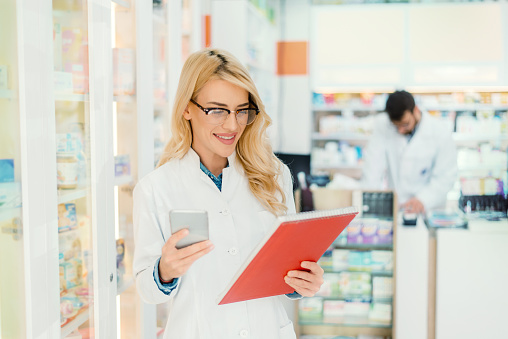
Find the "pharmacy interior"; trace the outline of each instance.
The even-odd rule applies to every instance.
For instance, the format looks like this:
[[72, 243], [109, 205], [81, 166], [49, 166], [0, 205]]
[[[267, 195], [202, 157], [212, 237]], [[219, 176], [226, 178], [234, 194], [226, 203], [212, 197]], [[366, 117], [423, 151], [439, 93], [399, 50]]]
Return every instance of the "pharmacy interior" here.
[[[167, 307], [144, 304], [137, 294], [132, 271], [133, 246], [132, 191], [139, 179], [153, 170], [169, 137], [169, 120], [181, 66], [188, 55], [208, 45], [229, 50], [248, 68], [274, 124], [268, 129], [274, 150], [293, 169], [301, 209], [324, 209], [355, 205], [361, 213], [318, 262], [325, 270], [325, 282], [316, 297], [286, 302], [299, 338], [360, 338], [435, 339], [507, 337], [508, 273], [508, 223], [506, 219], [508, 180], [508, 2], [456, 2], [366, 3], [326, 0], [155, 0], [151, 1], [131, 0], [15, 0], [0, 3], [0, 338], [163, 338]], [[396, 191], [385, 187], [367, 188], [361, 185], [367, 146], [390, 93], [400, 88], [413, 93], [418, 108], [438, 120], [452, 136], [457, 152], [458, 174], [446, 198], [446, 209], [428, 211], [416, 219], [416, 225], [404, 225]]]

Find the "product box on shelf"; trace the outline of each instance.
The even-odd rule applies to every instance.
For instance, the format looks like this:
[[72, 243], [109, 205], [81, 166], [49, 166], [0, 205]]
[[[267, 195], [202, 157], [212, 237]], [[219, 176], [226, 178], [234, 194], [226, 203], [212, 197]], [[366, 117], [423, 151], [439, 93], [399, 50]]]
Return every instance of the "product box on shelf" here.
[[8, 67], [5, 65], [0, 65], [0, 90], [6, 90], [9, 88], [8, 83]]
[[346, 302], [341, 300], [325, 300], [323, 304], [323, 322], [339, 322], [345, 317], [345, 312]]
[[17, 182], [8, 182], [6, 183], [0, 183], [0, 209], [15, 208], [21, 207], [22, 202], [21, 199], [21, 183]]
[[392, 318], [392, 305], [390, 304], [376, 303], [371, 303], [368, 315], [369, 320], [376, 322], [389, 323], [391, 322]]
[[393, 297], [393, 278], [389, 277], [373, 277], [372, 282], [372, 291], [373, 299], [388, 299]]
[[319, 297], [313, 297], [311, 298], [304, 298], [299, 301], [299, 315], [300, 319], [305, 320], [318, 320], [322, 318], [323, 314], [323, 299]]
[[73, 92], [79, 94], [84, 94], [88, 92], [88, 83], [89, 79], [88, 74], [88, 44], [86, 34], [82, 29], [74, 27], [71, 28], [67, 27], [62, 27], [62, 52], [63, 68], [65, 72], [72, 74], [73, 84]]
[[332, 267], [334, 271], [338, 271], [345, 270], [348, 268], [349, 262], [349, 250], [334, 249], [332, 252]]
[[348, 265], [350, 270], [355, 271], [370, 271], [372, 259], [370, 251], [351, 251], [349, 252], [348, 261]]
[[62, 232], [74, 229], [77, 227], [76, 205], [72, 203], [67, 203], [63, 204], [58, 204], [58, 228], [59, 232]]
[[365, 301], [370, 301], [371, 299], [372, 286], [371, 283], [371, 276], [369, 273], [359, 272], [340, 272], [339, 275], [339, 296], [343, 298], [350, 299]]
[[55, 71], [54, 74], [54, 84], [55, 92], [59, 94], [72, 94], [73, 92], [73, 77], [72, 73], [63, 72], [59, 71]]
[[348, 225], [347, 230], [348, 237], [347, 244], [368, 244], [383, 245], [392, 244], [393, 238], [393, 222], [389, 220], [383, 220], [371, 218], [365, 218], [361, 219], [355, 219]]
[[371, 251], [371, 270], [374, 271], [378, 271], [389, 272], [393, 270], [393, 252], [391, 251], [384, 251], [374, 250], [376, 251]]
[[128, 155], [119, 155], [115, 156], [115, 177], [129, 176], [131, 172], [130, 173], [131, 168], [130, 161], [130, 156]]
[[113, 91], [114, 95], [120, 96], [125, 95], [133, 95], [135, 91], [135, 53], [133, 49], [119, 48], [113, 48]]
[[320, 289], [316, 294], [316, 296], [327, 297], [338, 297], [340, 293], [340, 288], [339, 283], [340, 277], [339, 273], [324, 273], [323, 278], [323, 283]]
[[14, 182], [15, 178], [14, 167], [14, 159], [0, 159], [0, 183], [5, 183]]

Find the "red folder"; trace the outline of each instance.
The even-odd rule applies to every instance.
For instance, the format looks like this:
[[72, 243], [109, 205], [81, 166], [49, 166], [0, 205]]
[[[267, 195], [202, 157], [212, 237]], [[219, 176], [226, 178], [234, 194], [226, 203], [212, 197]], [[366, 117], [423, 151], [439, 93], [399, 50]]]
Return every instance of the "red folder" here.
[[298, 213], [294, 215], [278, 217], [274, 228], [252, 253], [237, 273], [223, 293], [218, 298], [219, 305], [260, 298], [291, 293], [295, 290], [285, 283], [284, 278], [289, 270], [302, 270], [301, 261], [317, 261], [358, 213], [353, 207], [349, 208]]

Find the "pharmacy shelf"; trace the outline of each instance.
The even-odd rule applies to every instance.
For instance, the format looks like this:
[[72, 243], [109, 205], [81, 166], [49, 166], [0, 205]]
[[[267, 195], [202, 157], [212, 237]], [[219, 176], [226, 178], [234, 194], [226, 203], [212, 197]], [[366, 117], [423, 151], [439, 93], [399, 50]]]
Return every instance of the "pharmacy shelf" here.
[[0, 222], [2, 222], [14, 219], [15, 218], [21, 218], [22, 212], [21, 206], [17, 208], [12, 208], [4, 209], [0, 209]]
[[379, 303], [384, 304], [392, 303], [393, 302], [393, 298], [373, 298], [369, 295], [368, 297], [356, 296], [315, 296], [323, 300], [333, 300], [337, 301], [354, 302], [361, 302], [371, 304]]
[[0, 90], [0, 99], [13, 99], [14, 97], [14, 91], [10, 90]]
[[325, 273], [340, 273], [344, 272], [357, 273], [368, 273], [374, 276], [392, 277], [393, 275], [393, 271], [381, 271], [362, 269], [355, 269], [349, 268], [341, 270], [336, 270], [328, 268], [324, 269]]
[[[325, 321], [323, 318], [319, 319], [307, 320], [302, 320], [300, 317], [299, 326], [327, 326], [346, 327], [379, 328], [391, 329], [392, 327], [391, 323], [387, 323], [371, 321], [365, 318], [361, 317], [350, 317], [341, 319]], [[301, 331], [305, 333], [307, 331]]]
[[311, 162], [311, 168], [314, 170], [328, 171], [345, 170], [362, 170], [363, 166], [361, 165], [328, 165], [312, 164]]
[[117, 288], [117, 295], [120, 295], [132, 286], [134, 285], [134, 279], [131, 277], [129, 277], [125, 279], [120, 283], [119, 284]]
[[125, 0], [112, 0], [113, 3], [115, 3], [120, 6], [126, 8], [130, 8], [131, 6], [130, 2]]
[[342, 133], [329, 133], [331, 134], [313, 133], [312, 135], [312, 139], [315, 140], [342, 140], [363, 141], [367, 141], [370, 139], [370, 135], [359, 133], [351, 133], [343, 132], [345, 133], [340, 132]]
[[427, 104], [429, 105], [422, 104], [417, 105], [423, 109], [429, 111], [466, 111], [489, 110], [508, 110], [508, 105], [504, 105], [482, 104]]
[[80, 94], [55, 94], [55, 100], [58, 101], [80, 102], [83, 102], [88, 101], [88, 95]]
[[335, 244], [333, 245], [335, 249], [346, 249], [371, 250], [386, 250], [390, 251], [393, 250], [393, 244]]
[[65, 325], [61, 328], [61, 338], [65, 338], [66, 337], [89, 319], [89, 311], [88, 313], [89, 306], [88, 306], [84, 308], [83, 308], [77, 316], [72, 321]]
[[330, 112], [342, 111], [346, 110], [353, 111], [384, 111], [385, 107], [383, 106], [375, 105], [347, 104], [346, 105], [314, 106], [312, 108], [313, 111]]
[[115, 186], [119, 186], [126, 185], [131, 183], [133, 179], [132, 176], [123, 176], [121, 177], [115, 177], [114, 184]]
[[508, 141], [508, 135], [506, 134], [479, 134], [459, 133], [455, 133], [457, 132], [453, 133], [453, 139], [456, 141], [469, 141], [473, 142], [488, 141]]
[[86, 197], [88, 193], [88, 192], [87, 188], [82, 187], [72, 190], [67, 190], [59, 189], [58, 192], [58, 204], [65, 203], [75, 200]]

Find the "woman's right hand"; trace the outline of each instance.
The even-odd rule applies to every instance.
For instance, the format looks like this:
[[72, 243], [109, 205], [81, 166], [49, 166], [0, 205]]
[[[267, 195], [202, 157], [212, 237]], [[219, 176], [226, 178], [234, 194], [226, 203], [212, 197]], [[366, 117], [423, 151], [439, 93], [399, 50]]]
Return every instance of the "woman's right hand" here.
[[176, 278], [180, 277], [185, 274], [191, 265], [198, 259], [213, 250], [214, 246], [209, 239], [180, 249], [176, 248], [177, 241], [178, 242], [190, 233], [187, 229], [182, 229], [171, 236], [162, 248], [162, 255], [159, 264], [159, 277], [165, 281], [171, 281]]

